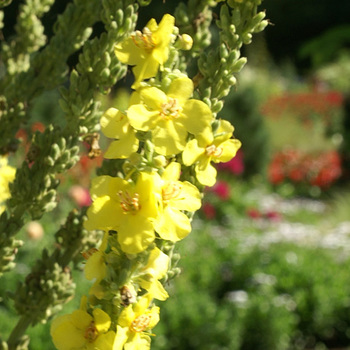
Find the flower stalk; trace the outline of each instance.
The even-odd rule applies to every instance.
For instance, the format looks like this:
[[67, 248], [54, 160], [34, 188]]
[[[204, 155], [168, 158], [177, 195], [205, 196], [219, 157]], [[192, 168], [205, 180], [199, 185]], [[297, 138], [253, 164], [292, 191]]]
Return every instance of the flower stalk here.
[[[63, 126], [47, 125], [44, 131], [33, 133], [30, 147], [22, 164], [7, 182], [10, 195], [0, 219], [0, 274], [15, 268], [16, 254], [22, 243], [14, 237], [29, 220], [38, 219], [57, 206], [58, 174], [64, 174], [79, 161], [81, 141], [89, 144], [89, 155], [96, 158], [101, 152], [98, 144], [99, 130], [111, 141], [104, 153], [105, 161], [91, 184], [91, 205], [86, 212], [73, 210], [56, 234], [56, 248], [51, 252], [45, 248], [24, 281], [20, 282], [12, 297], [19, 320], [6, 342], [2, 341], [2, 348], [18, 350], [29, 346], [25, 334], [28, 327], [47, 322], [73, 297], [75, 287], [70, 270], [79, 264], [81, 256], [85, 259], [84, 274], [93, 284], [82, 299], [79, 310], [55, 318], [51, 325], [52, 341], [58, 350], [85, 349], [150, 349], [152, 328], [158, 323], [160, 310], [155, 304], [170, 297], [164, 285], [179, 273], [176, 243], [190, 234], [193, 215], [200, 208], [204, 187], [215, 185], [216, 171], [212, 164], [233, 159], [241, 143], [233, 137], [234, 127], [228, 122], [217, 118], [225, 97], [236, 81], [234, 76], [246, 63], [239, 55], [242, 44], [249, 44], [253, 33], [261, 31], [267, 23], [262, 12], [257, 11], [260, 0], [218, 2], [213, 0], [193, 0], [178, 5], [174, 16], [166, 13], [159, 22], [152, 18], [142, 30], [135, 30], [139, 6], [149, 5], [150, 1], [72, 1], [58, 18], [52, 38], [47, 44], [40, 19], [54, 2], [50, 0], [35, 2], [28, 0], [23, 6], [23, 13], [18, 20], [16, 37], [3, 45], [4, 56], [8, 69], [0, 85], [5, 93], [0, 99], [0, 150], [3, 155], [17, 151], [18, 142], [14, 137], [21, 124], [27, 122], [31, 103], [41, 90], [58, 87], [60, 95], [59, 105], [64, 114]], [[107, 94], [128, 72], [131, 65], [132, 91], [126, 111], [114, 106], [102, 112], [96, 94]], [[66, 59], [76, 50], [81, 50], [77, 64], [67, 73]], [[91, 38], [92, 28], [98, 21], [104, 24], [104, 33]], [[212, 11], [214, 6], [220, 6], [220, 17], [214, 21]], [[219, 42], [213, 41], [211, 30], [217, 31]], [[27, 25], [24, 17], [33, 14]], [[196, 68], [190, 72], [189, 64]], [[69, 78], [69, 84], [62, 83]]]

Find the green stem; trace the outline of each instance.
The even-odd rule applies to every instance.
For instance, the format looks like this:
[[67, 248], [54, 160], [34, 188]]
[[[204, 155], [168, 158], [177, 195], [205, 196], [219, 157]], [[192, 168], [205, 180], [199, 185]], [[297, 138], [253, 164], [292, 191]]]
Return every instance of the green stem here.
[[19, 345], [20, 339], [25, 333], [31, 322], [31, 317], [27, 316], [28, 315], [23, 315], [19, 320], [17, 324], [10, 335], [8, 341], [7, 341], [9, 348], [9, 350], [16, 350], [17, 346]]

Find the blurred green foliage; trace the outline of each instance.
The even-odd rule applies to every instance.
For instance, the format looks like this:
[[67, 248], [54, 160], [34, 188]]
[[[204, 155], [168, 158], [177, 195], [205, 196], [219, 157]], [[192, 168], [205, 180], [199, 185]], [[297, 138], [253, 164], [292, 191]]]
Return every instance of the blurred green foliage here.
[[163, 321], [157, 328], [157, 336], [154, 343], [154, 349], [230, 349], [265, 350], [302, 349], [322, 343], [328, 345], [344, 345], [350, 343], [350, 277], [349, 273], [350, 261], [349, 257], [339, 258], [334, 252], [323, 249], [317, 249], [281, 243], [266, 247], [257, 245], [243, 246], [233, 232], [228, 230], [223, 231], [208, 224], [198, 228], [180, 248], [183, 273], [170, 289], [171, 298], [162, 307], [161, 317]]
[[234, 135], [243, 143], [241, 149], [243, 153], [244, 163], [245, 168], [244, 173], [247, 178], [265, 171], [267, 165], [269, 152], [269, 144], [270, 140], [264, 119], [260, 111], [260, 106], [258, 96], [256, 89], [252, 84], [241, 88], [236, 91], [232, 91], [226, 100], [222, 114], [223, 118], [228, 119], [235, 127]]

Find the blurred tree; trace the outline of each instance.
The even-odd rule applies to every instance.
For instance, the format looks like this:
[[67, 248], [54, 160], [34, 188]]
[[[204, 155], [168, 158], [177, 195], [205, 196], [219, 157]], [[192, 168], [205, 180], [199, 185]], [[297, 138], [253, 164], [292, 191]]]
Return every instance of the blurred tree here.
[[276, 62], [280, 63], [286, 60], [291, 60], [302, 71], [311, 67], [311, 61], [309, 57], [306, 59], [298, 56], [299, 49], [307, 42], [323, 34], [328, 30], [334, 27], [349, 23], [350, 3], [348, 0], [338, 0], [335, 5], [334, 1], [330, 0], [319, 0], [316, 2], [312, 0], [265, 0], [263, 6], [266, 10], [273, 25], [269, 26], [265, 32], [268, 47], [272, 55]]

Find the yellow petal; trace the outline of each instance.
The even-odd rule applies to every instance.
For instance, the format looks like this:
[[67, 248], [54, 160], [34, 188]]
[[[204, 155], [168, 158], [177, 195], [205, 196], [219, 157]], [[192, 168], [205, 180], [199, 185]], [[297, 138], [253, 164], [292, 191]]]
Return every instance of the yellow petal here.
[[197, 164], [196, 168], [195, 166], [196, 176], [199, 182], [203, 185], [211, 187], [212, 186], [216, 183], [216, 178], [217, 172], [215, 168], [210, 164], [210, 160], [208, 158], [207, 162], [203, 162], [199, 164]]
[[139, 177], [135, 186], [135, 193], [138, 193], [140, 200], [141, 205], [140, 214], [151, 219], [153, 219], [158, 216], [159, 212], [158, 211], [158, 198], [160, 194], [161, 190], [161, 181], [160, 176], [156, 173], [151, 173], [141, 172]]
[[111, 143], [108, 148], [104, 155], [104, 158], [109, 159], [125, 159], [129, 157], [132, 153], [137, 151], [139, 146], [139, 141], [136, 137], [134, 131], [132, 130], [131, 132], [122, 139], [111, 142]]
[[125, 64], [132, 65], [136, 65], [142, 63], [142, 62], [145, 58], [145, 56], [146, 52], [142, 49], [135, 45], [135, 44], [132, 38], [130, 37], [119, 44], [115, 46], [115, 53], [119, 61]]
[[189, 218], [183, 213], [176, 209], [170, 207], [166, 207], [162, 214], [159, 218], [155, 223], [155, 227], [157, 232], [161, 238], [174, 242], [181, 240], [189, 234], [191, 230], [191, 226]]
[[151, 340], [149, 336], [143, 333], [133, 333], [133, 337], [129, 339], [129, 340], [124, 346], [124, 350], [150, 350], [150, 348]]
[[215, 134], [215, 144], [218, 144], [224, 142], [224, 141], [229, 139], [232, 136], [234, 129], [233, 125], [229, 122], [225, 120], [219, 120], [219, 126], [216, 131]]
[[103, 230], [107, 230], [116, 229], [122, 219], [122, 213], [120, 205], [114, 201], [113, 202], [109, 196], [103, 196], [96, 199], [89, 208], [87, 212], [88, 220], [84, 222], [84, 227], [88, 230], [97, 230], [95, 229]]
[[145, 88], [140, 91], [140, 98], [142, 102], [146, 105], [149, 110], [156, 110], [159, 112], [161, 108], [162, 104], [167, 102], [167, 95], [161, 90], [157, 88], [153, 87], [148, 87], [150, 88]]
[[218, 157], [217, 161], [214, 157], [214, 162], [227, 162], [233, 158], [236, 154], [238, 150], [241, 146], [241, 142], [239, 140], [235, 139], [230, 139], [219, 145], [221, 146], [223, 150], [222, 154]]
[[171, 120], [163, 120], [157, 123], [157, 127], [153, 131], [152, 135], [155, 148], [156, 152], [162, 155], [166, 156], [179, 153], [185, 148], [186, 144], [187, 132], [182, 123], [174, 122]]
[[151, 320], [149, 325], [149, 329], [151, 329], [155, 327], [159, 321], [159, 307], [155, 306], [151, 308], [151, 310], [147, 313], [151, 315]]
[[167, 299], [169, 296], [169, 295], [160, 281], [157, 280], [153, 282], [148, 290], [148, 291], [155, 299], [163, 301]]
[[100, 120], [101, 130], [106, 137], [119, 139], [126, 135], [129, 131], [129, 123], [126, 115], [121, 112], [115, 108], [109, 108], [102, 116]]
[[208, 105], [203, 102], [199, 100], [192, 99], [185, 102], [181, 115], [185, 126], [188, 131], [189, 132], [196, 136], [211, 131], [211, 124], [213, 120], [213, 116], [211, 111]]
[[162, 179], [165, 181], [175, 181], [179, 179], [181, 172], [181, 167], [180, 163], [175, 162], [171, 162], [165, 169], [162, 175]]
[[126, 343], [128, 339], [128, 337], [129, 329], [126, 327], [122, 327], [118, 325], [117, 327], [117, 331], [114, 343], [113, 350], [123, 350], [125, 342]]
[[95, 339], [94, 346], [95, 346], [94, 350], [96, 349], [101, 350], [114, 350], [114, 345], [115, 337], [116, 335], [114, 331], [109, 331], [109, 332], [104, 334], [100, 334], [96, 340]]
[[71, 318], [70, 318], [72, 325], [78, 329], [83, 330], [84, 330], [88, 327], [93, 320], [93, 317], [85, 311], [81, 310], [76, 310], [71, 314]]
[[109, 329], [111, 324], [111, 320], [109, 315], [101, 309], [97, 308], [93, 310], [93, 315], [95, 323], [95, 326], [99, 333], [106, 333]]
[[50, 333], [54, 344], [57, 349], [61, 350], [80, 349], [84, 347], [86, 340], [84, 337], [84, 332], [79, 330], [73, 327], [70, 321], [70, 315], [64, 315], [55, 319], [52, 323]]
[[143, 61], [133, 67], [132, 70], [134, 74], [136, 79], [132, 86], [133, 90], [139, 87], [139, 83], [145, 79], [148, 79], [155, 76], [156, 75], [158, 71], [159, 65], [158, 61], [151, 55], [146, 55]]
[[145, 313], [146, 313], [147, 310], [151, 302], [152, 298], [151, 294], [148, 293], [146, 294], [140, 298], [136, 304], [133, 304], [133, 309], [135, 313], [135, 318]]
[[124, 308], [120, 315], [118, 319], [118, 325], [122, 327], [126, 327], [128, 328], [132, 322], [137, 316], [136, 314], [135, 316], [135, 312], [133, 308], [133, 304], [130, 304], [130, 305]]
[[154, 248], [151, 252], [149, 257], [148, 260], [147, 264], [143, 270], [143, 271], [147, 272], [148, 269], [152, 269], [155, 273], [154, 274], [155, 279], [159, 279], [163, 278], [168, 270], [169, 261], [169, 257], [158, 248]]
[[136, 130], [140, 130], [145, 131], [152, 130], [157, 124], [159, 117], [159, 111], [148, 110], [145, 105], [139, 104], [138, 105], [134, 105], [129, 108], [128, 111], [128, 118], [130, 123]]
[[84, 271], [85, 277], [89, 280], [93, 280], [95, 277], [97, 280], [101, 280], [105, 277], [106, 273], [106, 266], [105, 262], [104, 255], [101, 251], [97, 251], [91, 255], [87, 261], [85, 265]]
[[174, 208], [181, 210], [190, 211], [194, 211], [198, 210], [201, 206], [201, 196], [199, 191], [197, 187], [188, 182], [179, 182], [181, 189], [180, 195], [170, 200], [168, 205]]
[[183, 78], [178, 78], [174, 80], [171, 84], [167, 93], [168, 97], [176, 98], [179, 102], [181, 106], [192, 96], [193, 92], [193, 84], [192, 80], [187, 77], [181, 77]]
[[151, 19], [147, 22], [147, 23], [145, 27], [149, 29], [151, 32], [155, 32], [158, 28], [158, 25], [155, 19], [153, 18]]
[[118, 241], [123, 251], [128, 254], [135, 254], [139, 253], [143, 251], [153, 242], [155, 237], [154, 232], [153, 223], [150, 222], [148, 218], [142, 217], [139, 215], [136, 217], [129, 217], [129, 215], [120, 223], [120, 227], [118, 229]]
[[161, 20], [159, 24], [158, 28], [153, 27], [152, 29], [150, 28], [153, 33], [152, 34], [152, 38], [157, 46], [158, 46], [161, 42], [164, 46], [169, 44], [171, 39], [171, 35], [174, 29], [175, 19], [174, 17], [169, 14], [165, 14]]
[[104, 176], [99, 176], [93, 179], [90, 191], [92, 199], [95, 200], [95, 198], [103, 196], [108, 195], [115, 201], [119, 201], [118, 192], [128, 186], [128, 182], [120, 178], [103, 175]]
[[186, 143], [187, 144], [182, 154], [183, 163], [187, 166], [194, 164], [205, 151], [205, 149], [201, 147], [199, 147], [198, 142], [195, 138]]

